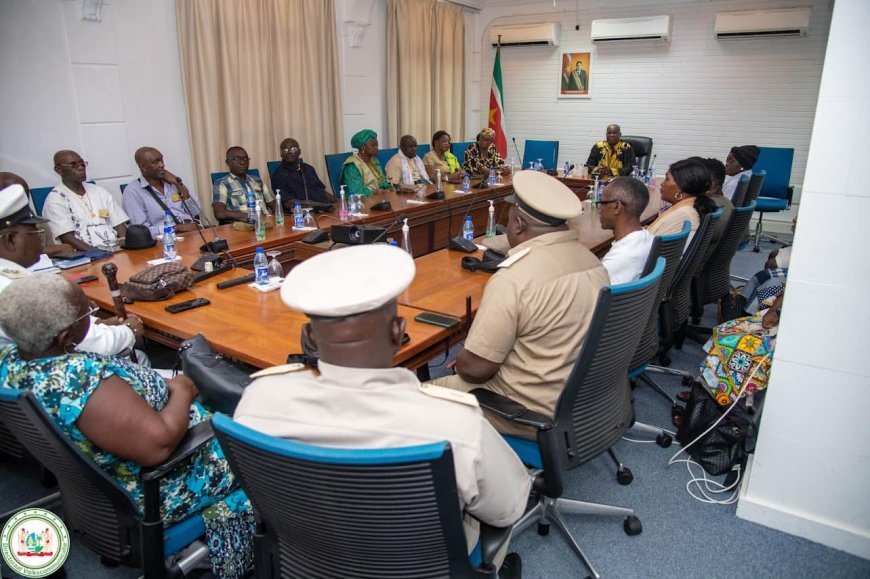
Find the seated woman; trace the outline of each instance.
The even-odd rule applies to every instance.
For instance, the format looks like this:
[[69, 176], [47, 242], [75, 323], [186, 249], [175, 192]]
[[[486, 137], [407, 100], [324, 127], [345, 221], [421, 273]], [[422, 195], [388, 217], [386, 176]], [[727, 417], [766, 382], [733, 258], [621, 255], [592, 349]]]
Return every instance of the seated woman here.
[[365, 129], [355, 134], [351, 140], [351, 146], [358, 150], [344, 161], [340, 175], [340, 184], [346, 185], [348, 194], [356, 194], [364, 196], [370, 196], [374, 194], [380, 189], [392, 189], [377, 158], [378, 146], [377, 134], [373, 130]]
[[493, 168], [502, 173], [509, 172], [509, 167], [505, 166], [504, 161], [499, 154], [498, 150], [494, 143], [495, 135], [495, 131], [490, 128], [484, 128], [478, 135], [475, 143], [473, 143], [466, 149], [462, 165], [463, 170], [473, 176], [484, 178], [488, 177], [490, 169]]
[[686, 244], [687, 248], [703, 217], [717, 210], [716, 204], [706, 195], [711, 186], [710, 174], [705, 164], [692, 158], [674, 162], [669, 168], [661, 185], [661, 198], [663, 202], [671, 203], [671, 207], [662, 212], [647, 229], [652, 235], [667, 235], [677, 233], [682, 230], [684, 221], [690, 221], [691, 231]]
[[[5, 289], [0, 306], [0, 325], [15, 343], [0, 349], [0, 385], [32, 392], [63, 433], [130, 495], [142, 514], [145, 505], [140, 477], [141, 467], [159, 465], [169, 457], [191, 427], [210, 418], [210, 414], [194, 399], [198, 391], [190, 379], [181, 375], [166, 381], [157, 373], [119, 358], [75, 351], [77, 345], [87, 333], [93, 309], [79, 287], [54, 274], [36, 274], [15, 280]], [[169, 525], [200, 511], [205, 519], [212, 568], [216, 577], [242, 577], [253, 564], [252, 536], [254, 521], [248, 500], [239, 488], [216, 439], [211, 441], [180, 467], [161, 480], [162, 516]]]
[[440, 169], [443, 181], [458, 182], [461, 180], [461, 168], [458, 159], [451, 151], [451, 137], [446, 131], [440, 130], [435, 132], [432, 138], [432, 145], [430, 151], [425, 154], [423, 158], [423, 162], [429, 176], [429, 180], [434, 183], [435, 181], [436, 170]]

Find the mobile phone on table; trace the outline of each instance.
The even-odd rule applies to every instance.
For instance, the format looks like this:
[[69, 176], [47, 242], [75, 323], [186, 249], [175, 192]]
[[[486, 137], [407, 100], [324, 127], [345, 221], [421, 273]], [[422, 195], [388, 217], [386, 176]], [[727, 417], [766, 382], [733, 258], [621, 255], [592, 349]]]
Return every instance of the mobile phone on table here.
[[204, 298], [196, 298], [191, 300], [169, 305], [165, 307], [165, 310], [174, 314], [211, 304], [209, 300]]
[[461, 320], [453, 317], [430, 312], [425, 312], [415, 316], [414, 319], [419, 322], [438, 326], [446, 328], [451, 328], [460, 324]]
[[99, 277], [92, 275], [85, 275], [77, 277], [73, 277], [67, 278], [75, 283], [80, 285], [86, 283], [97, 281]]

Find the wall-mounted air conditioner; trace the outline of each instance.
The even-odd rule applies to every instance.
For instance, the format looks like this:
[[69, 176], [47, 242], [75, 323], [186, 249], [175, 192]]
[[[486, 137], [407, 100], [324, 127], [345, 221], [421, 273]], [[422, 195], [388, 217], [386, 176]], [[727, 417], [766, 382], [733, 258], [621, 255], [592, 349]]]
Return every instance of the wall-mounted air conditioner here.
[[810, 15], [810, 7], [788, 9], [718, 13], [715, 20], [714, 30], [717, 38], [722, 39], [781, 36], [806, 36], [809, 27]]
[[594, 43], [647, 40], [669, 41], [671, 33], [671, 17], [667, 15], [655, 16], [632, 18], [604, 19], [593, 20], [591, 24], [591, 38]]
[[516, 25], [492, 26], [490, 30], [491, 46], [497, 46], [500, 34], [502, 46], [559, 46], [559, 24], [554, 22], [544, 23]]

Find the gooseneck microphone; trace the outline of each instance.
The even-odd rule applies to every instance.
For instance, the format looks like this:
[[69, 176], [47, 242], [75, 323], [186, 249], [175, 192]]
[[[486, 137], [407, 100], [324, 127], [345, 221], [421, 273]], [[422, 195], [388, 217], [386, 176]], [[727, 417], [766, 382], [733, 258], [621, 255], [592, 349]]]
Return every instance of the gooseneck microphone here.
[[519, 151], [515, 137], [512, 137], [512, 140], [515, 147], [515, 149], [517, 156], [517, 160], [520, 164], [520, 170], [522, 170], [522, 158], [519, 153]]
[[403, 213], [395, 217], [395, 211], [393, 211], [395, 218], [393, 222], [388, 226], [384, 228], [382, 232], [377, 235], [372, 241], [371, 243], [375, 243], [381, 240], [387, 234], [388, 230], [396, 225], [401, 222], [409, 216]]

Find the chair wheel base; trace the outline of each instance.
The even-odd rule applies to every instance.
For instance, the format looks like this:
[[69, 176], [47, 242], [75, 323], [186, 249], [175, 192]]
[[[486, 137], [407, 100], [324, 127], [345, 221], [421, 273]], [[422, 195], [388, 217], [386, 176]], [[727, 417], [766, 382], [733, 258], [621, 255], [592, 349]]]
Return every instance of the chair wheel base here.
[[619, 485], [625, 486], [631, 484], [633, 480], [633, 474], [630, 469], [626, 467], [621, 467], [617, 472], [617, 481]]
[[624, 530], [626, 534], [630, 536], [634, 536], [639, 535], [642, 531], [642, 524], [639, 518], [633, 515], [630, 515], [624, 520], [623, 525]]
[[550, 524], [548, 523], [538, 523], [537, 527], [537, 531], [540, 536], [546, 536], [549, 534], [550, 530]]
[[760, 252], [760, 248], [756, 246], [756, 247], [753, 248], [753, 252], [758, 253]]
[[667, 434], [663, 433], [656, 436], [656, 442], [661, 448], [666, 448], [670, 447], [673, 441], [672, 437]]
[[688, 387], [689, 387], [693, 385], [694, 379], [690, 376], [683, 376], [681, 380], [682, 385]]

